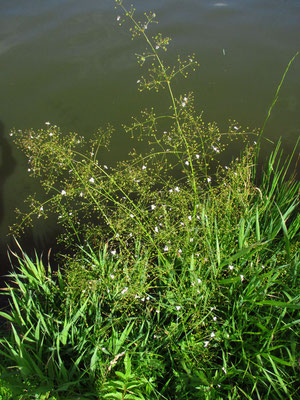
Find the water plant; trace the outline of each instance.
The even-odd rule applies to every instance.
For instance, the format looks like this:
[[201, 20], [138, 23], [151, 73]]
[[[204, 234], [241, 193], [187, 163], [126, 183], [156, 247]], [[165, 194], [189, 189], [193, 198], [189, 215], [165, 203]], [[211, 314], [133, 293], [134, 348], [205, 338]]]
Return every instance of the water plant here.
[[[30, 174], [40, 179], [48, 200], [40, 201], [37, 196], [29, 196], [30, 212], [22, 213], [12, 232], [21, 232], [33, 219], [55, 214], [64, 231], [59, 241], [66, 247], [59, 257], [60, 266], [56, 273], [37, 256], [33, 261], [20, 249], [21, 255], [15, 253], [12, 263], [17, 265], [6, 291], [10, 299], [10, 310], [0, 313], [10, 324], [10, 334], [1, 340], [1, 352], [20, 379], [21, 398], [42, 395], [46, 398], [152, 399], [280, 399], [297, 397], [297, 332], [299, 244], [299, 218], [297, 214], [299, 183], [288, 171], [297, 150], [283, 163], [279, 142], [275, 147], [265, 166], [260, 185], [256, 184], [256, 148], [252, 141], [248, 141], [242, 154], [227, 166], [218, 163], [218, 156], [233, 138], [244, 139], [259, 132], [241, 129], [236, 122], [230, 123], [226, 132], [222, 132], [215, 123], [205, 123], [194, 107], [192, 92], [174, 96], [173, 82], [198, 64], [193, 55], [173, 66], [167, 66], [163, 57], [171, 38], [148, 33], [157, 16], [153, 13], [145, 14], [142, 21], [137, 20], [134, 8], [126, 9], [121, 0], [115, 2], [123, 14], [116, 17], [119, 24], [130, 21], [132, 37], [146, 40], [146, 51], [136, 57], [142, 67], [148, 64], [148, 71], [138, 80], [139, 90], [166, 90], [170, 100], [168, 111], [161, 114], [156, 109], [144, 110], [124, 131], [145, 144], [142, 152], [133, 149], [128, 160], [107, 166], [101, 160], [101, 150], [108, 147], [113, 128], [101, 129], [90, 143], [75, 134], [63, 134], [58, 126], [46, 122], [46, 129], [12, 132], [16, 143], [28, 157]], [[9, 382], [12, 374], [1, 374]]]
[[[48, 197], [48, 201], [42, 202], [32, 195], [27, 200], [32, 212], [24, 214], [20, 213], [20, 220], [14, 227], [14, 233], [32, 222], [33, 217], [41, 218], [54, 211], [58, 216], [58, 222], [64, 226], [63, 242], [70, 246], [80, 244], [85, 240], [89, 243], [103, 244], [109, 239], [112, 252], [116, 246], [124, 250], [131, 248], [130, 244], [139, 241], [147, 244], [146, 249], [161, 253], [166, 252], [172, 256], [179, 250], [177, 244], [173, 243], [174, 231], [180, 230], [186, 234], [188, 243], [197, 224], [197, 206], [212, 188], [217, 179], [221, 179], [221, 174], [216, 174], [216, 160], [228, 141], [234, 137], [245, 138], [246, 132], [234, 123], [230, 123], [227, 132], [221, 132], [216, 123], [204, 123], [201, 113], [194, 109], [194, 101], [192, 93], [175, 96], [172, 82], [180, 76], [186, 77], [189, 71], [197, 66], [194, 55], [190, 55], [184, 61], [179, 58], [177, 65], [167, 66], [163, 56], [171, 39], [158, 34], [152, 37], [147, 34], [156, 17], [154, 13], [145, 14], [143, 22], [135, 19], [135, 9], [125, 9], [123, 2], [116, 2], [131, 23], [131, 33], [134, 38], [140, 37], [146, 41], [146, 50], [137, 56], [138, 63], [142, 66], [148, 66], [146, 73], [138, 79], [139, 90], [166, 90], [169, 97], [169, 107], [166, 113], [161, 113], [153, 108], [142, 111], [140, 117], [134, 117], [131, 126], [124, 126], [125, 131], [134, 138], [133, 147], [137, 141], [143, 141], [143, 152], [132, 149], [129, 160], [120, 162], [114, 167], [101, 164], [101, 150], [109, 146], [109, 140], [114, 128], [110, 126], [98, 131], [96, 137], [90, 143], [86, 143], [84, 138], [73, 134], [64, 134], [58, 127], [47, 122], [46, 129], [22, 132], [13, 132], [16, 144], [25, 152], [29, 162], [28, 169], [31, 175], [40, 179]], [[122, 23], [123, 17], [119, 16], [118, 23]], [[84, 225], [79, 222], [84, 218]]]

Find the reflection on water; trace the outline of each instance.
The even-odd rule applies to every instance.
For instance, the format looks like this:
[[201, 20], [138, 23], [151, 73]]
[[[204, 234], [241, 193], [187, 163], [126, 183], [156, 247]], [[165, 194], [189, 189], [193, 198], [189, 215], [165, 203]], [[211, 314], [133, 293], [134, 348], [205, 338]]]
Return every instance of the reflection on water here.
[[0, 225], [2, 221], [4, 216], [4, 207], [3, 203], [4, 189], [4, 184], [8, 177], [15, 171], [16, 161], [12, 154], [11, 146], [12, 145], [4, 134], [4, 125], [0, 119]]
[[[16, 161], [12, 154], [12, 144], [10, 143], [5, 135], [4, 125], [0, 119], [0, 225], [3, 221], [5, 213], [10, 212], [10, 209], [6, 210], [4, 205], [5, 187], [5, 183], [9, 177], [14, 171], [16, 166]], [[7, 260], [5, 248], [4, 248], [2, 243], [0, 243], [0, 276], [7, 272]]]
[[219, 2], [212, 4], [214, 7], [225, 7], [229, 4], [222, 2]]
[[[113, 0], [54, 0], [46, 2], [42, 0], [1, 0], [0, 5], [0, 104], [1, 116], [5, 126], [0, 133], [6, 156], [13, 161], [2, 164], [1, 181], [2, 196], [0, 206], [1, 228], [1, 247], [5, 248], [7, 227], [14, 220], [13, 209], [21, 206], [26, 194], [36, 191], [38, 186], [26, 176], [27, 166], [23, 157], [9, 142], [9, 128], [43, 127], [45, 122], [49, 120], [67, 130], [75, 130], [87, 137], [109, 121], [115, 125], [117, 130], [110, 156], [116, 159], [124, 156], [127, 146], [127, 138], [121, 134], [120, 122], [129, 122], [129, 117], [145, 106], [165, 104], [165, 98], [155, 94], [141, 94], [137, 92], [136, 82], [141, 71], [136, 65], [134, 54], [143, 49], [141, 41], [131, 41], [126, 26], [120, 28], [117, 23]], [[221, 126], [226, 126], [228, 119], [237, 119], [242, 125], [253, 127], [261, 126], [287, 63], [299, 48], [300, 1], [290, 0], [230, 0], [226, 1], [204, 0], [151, 0], [137, 0], [136, 5], [137, 13], [152, 10], [158, 15], [159, 24], [153, 27], [153, 32], [159, 31], [173, 38], [167, 57], [169, 61], [174, 59], [178, 53], [185, 55], [196, 53], [201, 67], [185, 82], [179, 81], [176, 93], [181, 94], [193, 89], [199, 111], [204, 111], [204, 119], [218, 121]], [[266, 135], [275, 140], [280, 136], [284, 137], [285, 147], [291, 148], [300, 132], [299, 100], [300, 96], [300, 58], [297, 58], [289, 72], [266, 130]], [[50, 235], [51, 228], [45, 225], [43, 236]]]

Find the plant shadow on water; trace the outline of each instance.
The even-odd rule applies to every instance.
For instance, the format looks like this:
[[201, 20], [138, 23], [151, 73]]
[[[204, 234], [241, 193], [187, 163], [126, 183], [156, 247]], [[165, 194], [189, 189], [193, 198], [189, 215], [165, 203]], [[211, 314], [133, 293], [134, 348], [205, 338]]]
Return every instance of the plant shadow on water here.
[[[14, 172], [17, 166], [17, 162], [13, 154], [11, 142], [6, 137], [6, 129], [4, 124], [0, 119], [0, 224], [2, 224], [6, 213], [11, 210], [6, 209], [6, 206], [4, 202], [5, 186], [7, 180]], [[34, 256], [33, 248], [39, 253], [43, 252], [46, 249], [52, 248], [56, 241], [57, 233], [58, 235], [57, 229], [52, 230], [51, 232], [47, 232], [47, 235], [36, 234], [34, 229], [27, 227], [26, 229], [26, 233], [22, 239], [22, 245], [25, 251], [27, 251], [30, 255]], [[3, 286], [4, 279], [4, 275], [6, 275], [10, 268], [10, 263], [7, 254], [8, 248], [15, 249], [16, 247], [15, 242], [12, 236], [4, 236], [0, 238], [0, 285]], [[3, 301], [2, 297], [0, 301]]]
[[[6, 139], [5, 134], [5, 128], [4, 124], [0, 119], [0, 183], [0, 225], [4, 218], [5, 213], [4, 198], [4, 189], [5, 183], [8, 177], [14, 172], [16, 165], [16, 161], [13, 156], [11, 147], [11, 143]], [[1, 238], [0, 245], [0, 281], [2, 284], [2, 276], [7, 272], [9, 263], [7, 258], [6, 251], [7, 241]]]
[[16, 162], [12, 154], [11, 145], [6, 139], [4, 135], [5, 129], [3, 122], [0, 119], [0, 146], [1, 150], [0, 169], [0, 223], [2, 222], [4, 215], [3, 192], [3, 188], [6, 180], [14, 171], [16, 166]]

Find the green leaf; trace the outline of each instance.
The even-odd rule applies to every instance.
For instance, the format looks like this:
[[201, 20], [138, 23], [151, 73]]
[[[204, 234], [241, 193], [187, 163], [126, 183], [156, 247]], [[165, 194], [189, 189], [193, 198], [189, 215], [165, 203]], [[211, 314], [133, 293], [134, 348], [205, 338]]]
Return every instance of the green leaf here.
[[300, 304], [294, 304], [277, 301], [271, 300], [266, 300], [255, 303], [258, 305], [266, 305], [278, 307], [283, 308], [288, 308], [297, 310], [300, 309]]
[[245, 238], [245, 219], [242, 217], [240, 221], [239, 236], [239, 248], [241, 249], [243, 247]]
[[98, 346], [96, 346], [93, 354], [91, 358], [90, 365], [90, 370], [94, 372], [96, 368], [98, 359]]
[[260, 241], [261, 240], [260, 229], [259, 218], [258, 207], [256, 207], [256, 237], [257, 241]]
[[0, 310], [0, 316], [10, 321], [10, 322], [14, 322], [14, 319], [11, 315], [4, 312], [1, 312]]

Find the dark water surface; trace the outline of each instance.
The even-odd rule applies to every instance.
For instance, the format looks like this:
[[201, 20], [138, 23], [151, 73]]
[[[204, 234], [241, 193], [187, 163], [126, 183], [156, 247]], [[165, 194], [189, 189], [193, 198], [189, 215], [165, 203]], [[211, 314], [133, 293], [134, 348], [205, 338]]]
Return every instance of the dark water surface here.
[[[14, 220], [14, 208], [21, 208], [26, 195], [36, 190], [36, 184], [27, 177], [27, 166], [23, 157], [15, 148], [9, 135], [10, 129], [39, 128], [47, 121], [57, 124], [66, 131], [71, 130], [89, 136], [109, 121], [118, 128], [109, 157], [116, 159], [122, 157], [127, 146], [127, 139], [120, 134], [120, 124], [149, 104], [160, 105], [160, 96], [139, 94], [136, 83], [140, 72], [134, 54], [143, 48], [139, 41], [131, 41], [127, 28], [117, 26], [116, 17], [120, 11], [114, 10], [114, 0], [0, 0], [0, 205], [1, 260], [5, 259], [8, 227]], [[257, 127], [261, 126], [275, 91], [288, 62], [300, 47], [300, 0], [147, 0], [135, 0], [137, 13], [151, 10], [156, 12], [159, 23], [154, 29], [173, 38], [167, 57], [171, 60], [178, 54], [186, 55], [195, 53], [200, 63], [199, 69], [186, 81], [178, 82], [177, 94], [195, 91], [196, 105], [204, 112], [204, 120], [215, 120], [225, 127], [228, 119], [237, 119], [243, 126]], [[280, 97], [266, 130], [266, 135], [274, 141], [282, 135], [285, 149], [291, 149], [300, 133], [300, 55], [291, 68], [281, 91]], [[54, 242], [53, 226], [46, 221], [28, 235], [31, 246], [50, 247]], [[2, 261], [1, 273], [5, 273], [6, 263]]]

